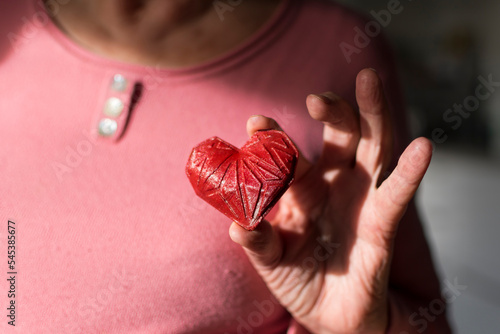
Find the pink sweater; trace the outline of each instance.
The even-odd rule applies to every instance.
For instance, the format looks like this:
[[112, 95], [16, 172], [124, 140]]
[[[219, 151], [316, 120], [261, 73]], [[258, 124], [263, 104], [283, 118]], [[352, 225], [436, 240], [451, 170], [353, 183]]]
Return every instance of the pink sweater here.
[[[1, 1], [0, 8], [0, 173], [0, 247], [3, 259], [0, 266], [0, 306], [2, 310], [0, 333], [10, 333], [14, 328], [7, 323], [10, 303], [14, 301], [16, 333], [31, 333], [295, 333], [288, 313], [276, 302], [241, 250], [228, 236], [229, 220], [195, 196], [184, 171], [191, 148], [204, 139], [216, 135], [238, 146], [246, 142], [245, 122], [251, 114], [262, 114], [275, 118], [310, 159], [318, 158], [321, 148], [322, 125], [310, 119], [305, 108], [306, 94], [332, 90], [353, 102], [354, 77], [364, 67], [375, 67], [386, 81], [396, 120], [402, 117], [391, 64], [384, 43], [376, 38], [347, 62], [339, 46], [342, 41], [354, 45], [355, 27], [364, 28], [364, 21], [344, 8], [326, 1], [286, 1], [268, 24], [246, 42], [231, 52], [202, 65], [181, 69], [153, 68], [120, 63], [91, 54], [71, 41], [52, 24], [37, 0]], [[7, 220], [15, 222], [15, 265], [7, 267]], [[7, 297], [10, 276], [14, 276], [15, 297]]]

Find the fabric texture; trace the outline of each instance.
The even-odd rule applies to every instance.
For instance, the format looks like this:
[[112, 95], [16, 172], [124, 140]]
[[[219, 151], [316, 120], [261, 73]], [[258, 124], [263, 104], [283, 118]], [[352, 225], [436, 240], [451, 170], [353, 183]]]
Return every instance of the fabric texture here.
[[[229, 220], [195, 196], [184, 170], [191, 149], [200, 142], [215, 135], [239, 147], [247, 140], [245, 125], [249, 115], [262, 114], [276, 119], [308, 159], [315, 160], [320, 156], [322, 145], [322, 125], [309, 118], [305, 105], [307, 94], [333, 91], [354, 103], [355, 76], [363, 67], [377, 68], [385, 83], [400, 138], [404, 138], [404, 119], [389, 50], [378, 36], [347, 61], [340, 47], [341, 42], [353, 44], [356, 34], [355, 27], [364, 28], [365, 20], [338, 5], [325, 0], [286, 1], [266, 26], [233, 51], [204, 64], [183, 69], [169, 69], [125, 64], [94, 55], [69, 40], [50, 20], [37, 0], [19, 0], [0, 3], [0, 176], [0, 249], [7, 249], [7, 220], [16, 222], [17, 317], [15, 331], [21, 333], [284, 333], [302, 333], [292, 325], [290, 315], [279, 305], [254, 270], [240, 247], [229, 240]], [[119, 136], [101, 137], [97, 131], [107, 99], [116, 96], [124, 101], [124, 111], [118, 123]], [[117, 73], [127, 80], [127, 90], [115, 92], [110, 84]], [[0, 305], [8, 305], [6, 281], [2, 279]], [[1, 332], [13, 329], [4, 321], [0, 322]]]

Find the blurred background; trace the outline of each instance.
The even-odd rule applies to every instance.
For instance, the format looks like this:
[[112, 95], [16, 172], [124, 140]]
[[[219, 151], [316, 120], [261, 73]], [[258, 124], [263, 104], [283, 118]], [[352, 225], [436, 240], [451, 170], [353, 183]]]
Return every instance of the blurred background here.
[[383, 32], [389, 39], [396, 55], [410, 115], [411, 129], [414, 136], [426, 136], [434, 141], [436, 148], [432, 164], [420, 190], [417, 199], [438, 268], [444, 286], [446, 281], [461, 285], [462, 289], [456, 299], [449, 303], [450, 317], [456, 333], [470, 333], [493, 334], [499, 333], [500, 323], [500, 95], [500, 1], [444, 0], [439, 1], [421, 0], [340, 0], [346, 5], [365, 13], [368, 18], [380, 23]]

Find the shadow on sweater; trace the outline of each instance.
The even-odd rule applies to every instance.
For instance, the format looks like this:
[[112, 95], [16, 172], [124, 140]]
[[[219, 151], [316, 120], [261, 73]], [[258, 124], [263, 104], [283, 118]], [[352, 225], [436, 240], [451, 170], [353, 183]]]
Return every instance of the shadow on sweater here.
[[[20, 50], [26, 45], [35, 39], [38, 31], [47, 25], [50, 20], [49, 16], [45, 10], [42, 0], [20, 0], [16, 1], [0, 1], [0, 63]], [[29, 8], [30, 6], [34, 6], [34, 10]]]

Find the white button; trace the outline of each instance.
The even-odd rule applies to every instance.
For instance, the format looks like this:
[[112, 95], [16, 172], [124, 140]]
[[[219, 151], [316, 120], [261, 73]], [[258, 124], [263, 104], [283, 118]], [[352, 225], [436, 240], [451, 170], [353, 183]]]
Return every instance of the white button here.
[[118, 91], [123, 91], [125, 90], [127, 85], [127, 81], [124, 76], [120, 74], [116, 74], [113, 78], [112, 84], [111, 86], [113, 90]]
[[104, 113], [109, 116], [111, 117], [115, 117], [119, 116], [122, 112], [124, 108], [124, 104], [120, 99], [115, 97], [110, 97], [106, 102], [104, 108]]
[[116, 121], [111, 119], [105, 118], [100, 121], [98, 126], [99, 134], [106, 137], [111, 136], [117, 131], [118, 125]]

